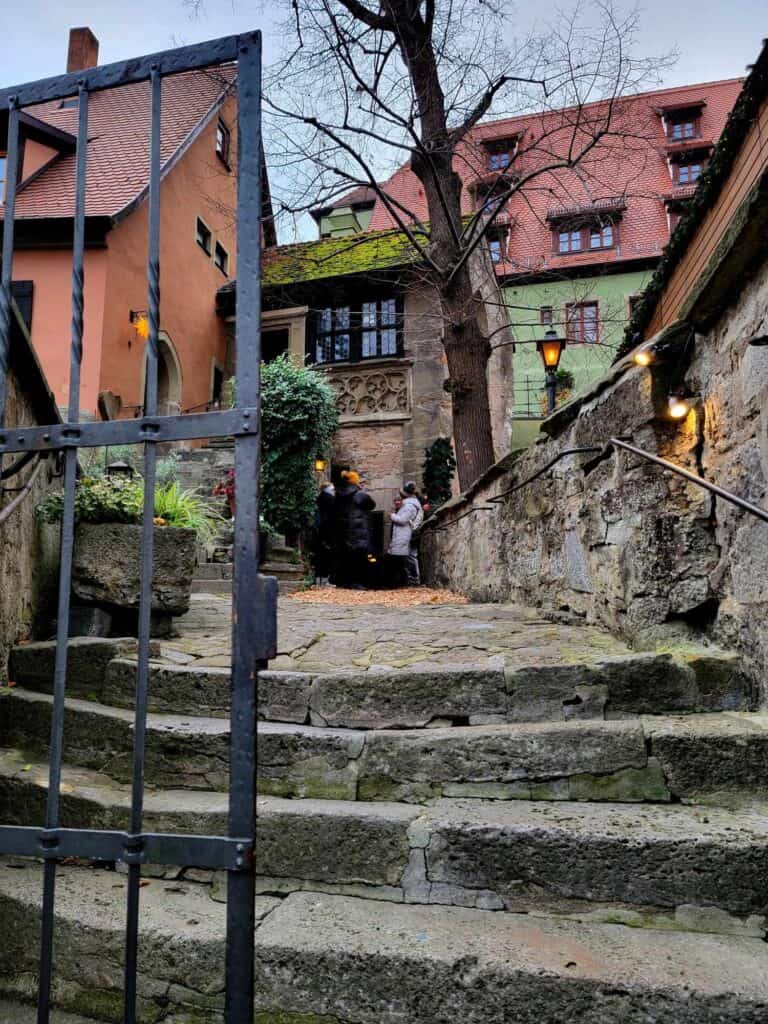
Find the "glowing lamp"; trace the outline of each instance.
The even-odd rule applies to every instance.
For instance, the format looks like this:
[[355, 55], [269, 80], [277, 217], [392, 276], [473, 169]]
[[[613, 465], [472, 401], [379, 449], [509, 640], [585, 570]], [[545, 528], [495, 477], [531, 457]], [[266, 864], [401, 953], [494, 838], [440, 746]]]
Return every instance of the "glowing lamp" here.
[[565, 338], [560, 338], [555, 330], [551, 329], [545, 333], [544, 339], [537, 341], [537, 350], [541, 356], [546, 370], [556, 371], [559, 364], [561, 355], [563, 350], [566, 346], [566, 342]]
[[644, 346], [636, 351], [633, 356], [633, 360], [636, 365], [643, 367], [647, 367], [653, 360], [653, 353], [650, 346]]
[[322, 458], [316, 458], [315, 460], [314, 467], [316, 472], [320, 473], [324, 472], [327, 466], [327, 461]]
[[690, 404], [685, 398], [679, 395], [671, 395], [668, 400], [668, 407], [670, 416], [674, 419], [681, 419], [685, 417], [690, 410]]

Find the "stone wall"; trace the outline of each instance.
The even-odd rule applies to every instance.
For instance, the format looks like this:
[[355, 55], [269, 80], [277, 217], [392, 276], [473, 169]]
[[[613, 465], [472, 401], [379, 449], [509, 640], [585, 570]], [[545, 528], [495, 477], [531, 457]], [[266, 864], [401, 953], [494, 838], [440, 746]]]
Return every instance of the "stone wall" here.
[[[6, 682], [9, 649], [16, 642], [41, 634], [48, 635], [55, 611], [55, 603], [58, 562], [58, 530], [55, 526], [40, 524], [35, 517], [35, 507], [52, 488], [59, 486], [58, 480], [52, 478], [53, 460], [49, 460], [36, 479], [33, 489], [23, 502], [0, 527], [0, 683]], [[5, 423], [10, 426], [32, 425], [51, 421], [40, 408], [39, 396], [28, 390], [29, 374], [11, 372], [8, 379], [9, 389]], [[33, 471], [32, 464], [4, 483], [9, 488], [24, 486]], [[10, 491], [0, 499], [0, 504], [5, 507], [16, 494]], [[6, 456], [3, 460], [4, 469], [10, 465], [17, 456]], [[15, 364], [13, 347], [10, 361]], [[55, 409], [51, 400], [51, 413]]]
[[749, 338], [768, 333], [768, 262], [763, 262], [739, 295], [703, 335], [698, 335], [685, 381], [701, 399], [683, 422], [673, 422], [664, 416], [669, 375], [679, 354], [651, 371], [621, 363], [568, 412], [566, 407], [549, 422], [550, 437], [543, 437], [514, 461], [512, 457], [499, 463], [468, 493], [440, 511], [435, 526], [456, 522], [444, 530], [426, 528], [422, 556], [428, 578], [482, 600], [516, 600], [603, 624], [642, 648], [701, 631], [741, 651], [765, 702], [768, 661], [768, 525], [661, 469], [628, 454], [582, 454], [568, 456], [533, 484], [490, 505], [487, 500], [526, 479], [567, 448], [599, 445], [613, 435], [629, 438], [636, 446], [680, 464], [758, 504], [768, 506], [768, 347], [749, 347]]

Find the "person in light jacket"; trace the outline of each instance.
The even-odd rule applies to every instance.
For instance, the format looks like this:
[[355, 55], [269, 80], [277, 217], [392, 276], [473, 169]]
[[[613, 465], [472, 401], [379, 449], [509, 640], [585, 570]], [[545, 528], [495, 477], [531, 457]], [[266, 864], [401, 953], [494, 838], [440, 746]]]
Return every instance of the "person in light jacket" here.
[[408, 565], [411, 552], [411, 541], [414, 530], [423, 523], [423, 513], [421, 505], [415, 494], [415, 485], [406, 484], [400, 492], [401, 502], [390, 514], [392, 525], [392, 533], [388, 552], [393, 569], [393, 576], [397, 585], [406, 585], [409, 580]]

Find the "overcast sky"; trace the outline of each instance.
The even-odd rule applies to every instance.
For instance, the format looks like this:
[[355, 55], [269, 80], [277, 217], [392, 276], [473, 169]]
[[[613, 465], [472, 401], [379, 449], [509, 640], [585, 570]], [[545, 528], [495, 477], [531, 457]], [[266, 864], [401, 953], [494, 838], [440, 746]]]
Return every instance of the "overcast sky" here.
[[[0, 78], [5, 86], [64, 72], [69, 27], [88, 24], [101, 42], [101, 62], [109, 62], [178, 45], [255, 28], [263, 28], [267, 55], [275, 48], [274, 15], [285, 7], [274, 0], [205, 0], [202, 13], [194, 19], [180, 0], [13, 0], [0, 0]], [[642, 35], [639, 50], [643, 55], [657, 54], [676, 44], [681, 54], [677, 65], [666, 74], [664, 85], [677, 85], [740, 76], [759, 53], [762, 38], [768, 34], [768, 2], [760, 0], [641, 0]], [[514, 20], [522, 29], [530, 27], [542, 8], [541, 0], [520, 0], [515, 4], [501, 0], [518, 14]], [[558, 6], [567, 9], [572, 6], [570, 0], [560, 0]]]

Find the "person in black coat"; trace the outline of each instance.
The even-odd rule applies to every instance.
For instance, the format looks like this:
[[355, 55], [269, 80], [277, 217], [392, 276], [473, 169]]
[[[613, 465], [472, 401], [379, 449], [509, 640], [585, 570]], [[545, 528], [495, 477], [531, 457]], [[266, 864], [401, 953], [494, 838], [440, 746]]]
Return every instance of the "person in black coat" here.
[[372, 536], [370, 513], [376, 507], [373, 499], [361, 489], [359, 474], [353, 471], [347, 471], [342, 474], [342, 484], [335, 489], [334, 509], [337, 565], [336, 582], [338, 586], [359, 589], [365, 589], [368, 573], [368, 556], [371, 552]]
[[316, 500], [317, 509], [315, 515], [314, 546], [316, 582], [318, 586], [327, 585], [334, 570], [335, 524], [335, 489], [332, 483], [325, 483], [321, 489]]

